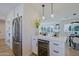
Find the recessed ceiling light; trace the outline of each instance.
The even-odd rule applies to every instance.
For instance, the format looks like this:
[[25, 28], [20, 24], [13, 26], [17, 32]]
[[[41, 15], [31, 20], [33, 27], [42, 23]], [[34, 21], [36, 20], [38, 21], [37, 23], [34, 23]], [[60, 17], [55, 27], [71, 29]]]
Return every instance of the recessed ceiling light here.
[[78, 14], [74, 13], [73, 13], [74, 16]]

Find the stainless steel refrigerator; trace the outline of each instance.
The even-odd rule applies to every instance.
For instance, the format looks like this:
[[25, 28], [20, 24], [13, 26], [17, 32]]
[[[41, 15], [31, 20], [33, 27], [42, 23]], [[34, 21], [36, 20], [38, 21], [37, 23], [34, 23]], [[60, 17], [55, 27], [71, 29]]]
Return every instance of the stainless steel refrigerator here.
[[22, 16], [20, 16], [16, 17], [14, 20], [13, 18], [12, 27], [12, 32], [13, 44], [12, 42], [13, 48], [13, 52], [15, 56], [22, 56]]

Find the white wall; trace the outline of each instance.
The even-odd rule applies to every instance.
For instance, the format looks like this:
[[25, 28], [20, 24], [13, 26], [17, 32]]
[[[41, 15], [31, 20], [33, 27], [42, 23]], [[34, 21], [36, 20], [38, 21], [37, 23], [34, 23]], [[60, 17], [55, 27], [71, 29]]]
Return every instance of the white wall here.
[[23, 19], [22, 24], [23, 30], [22, 28], [23, 39], [23, 43], [22, 41], [23, 45], [23, 55], [31, 55], [32, 51], [31, 47], [32, 47], [31, 43], [32, 44], [31, 40], [32, 42], [32, 38], [34, 34], [35, 28], [34, 29], [34, 24], [33, 24], [35, 19], [39, 17], [40, 19], [40, 10], [39, 12], [40, 8], [37, 6], [41, 6], [38, 4], [24, 4], [23, 9]]
[[[7, 17], [6, 22], [6, 34], [5, 32], [6, 36], [5, 38], [6, 40], [5, 39], [7, 46], [9, 46], [12, 50], [12, 22], [14, 18], [14, 10], [11, 10]], [[10, 33], [10, 37], [9, 35]]]

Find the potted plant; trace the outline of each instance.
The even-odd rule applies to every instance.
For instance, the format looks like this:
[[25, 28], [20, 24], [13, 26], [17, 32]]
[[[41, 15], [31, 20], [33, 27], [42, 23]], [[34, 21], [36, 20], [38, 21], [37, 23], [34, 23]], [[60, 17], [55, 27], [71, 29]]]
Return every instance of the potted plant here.
[[40, 19], [38, 18], [36, 18], [34, 22], [36, 30], [35, 33], [36, 31], [36, 35], [39, 34], [39, 30], [38, 32], [40, 24]]

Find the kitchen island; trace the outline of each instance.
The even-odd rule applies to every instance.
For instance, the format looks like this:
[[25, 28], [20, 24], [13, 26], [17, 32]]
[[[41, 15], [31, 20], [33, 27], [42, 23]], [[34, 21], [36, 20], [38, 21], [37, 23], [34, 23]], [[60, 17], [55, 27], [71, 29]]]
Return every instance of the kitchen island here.
[[48, 47], [49, 51], [49, 56], [79, 56], [79, 51], [78, 50], [74, 50], [74, 49], [68, 46], [68, 44], [66, 44], [67, 37], [66, 36], [52, 37], [48, 36], [36, 35], [38, 36], [34, 36], [32, 40], [32, 52], [36, 54], [36, 55], [40, 54], [38, 52], [38, 41], [39, 39], [49, 41], [49, 49]]

